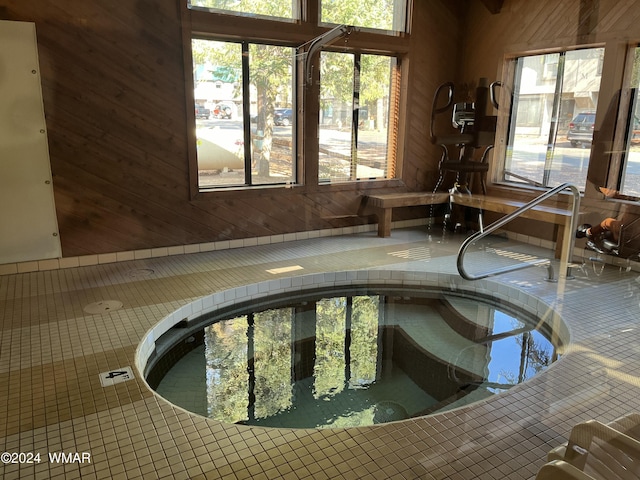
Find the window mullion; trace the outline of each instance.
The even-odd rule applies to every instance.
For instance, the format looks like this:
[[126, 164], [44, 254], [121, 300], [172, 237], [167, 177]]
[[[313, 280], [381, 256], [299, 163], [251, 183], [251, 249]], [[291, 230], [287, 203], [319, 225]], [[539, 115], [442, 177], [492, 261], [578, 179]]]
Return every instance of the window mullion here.
[[[513, 91], [511, 104], [510, 106], [507, 145], [511, 146], [515, 144], [517, 125], [517, 111], [520, 100], [521, 82], [524, 58], [519, 58], [514, 61], [515, 66], [513, 74], [513, 85], [512, 89]], [[512, 176], [512, 170], [513, 157], [507, 157], [504, 170], [502, 174], [502, 181], [508, 181], [508, 176]]]
[[351, 149], [351, 156], [350, 179], [355, 181], [357, 178], [358, 156], [358, 128], [359, 118], [360, 96], [361, 54], [354, 54], [353, 86], [352, 109]]
[[250, 119], [250, 82], [249, 59], [249, 46], [248, 42], [242, 42], [242, 88], [243, 110], [243, 117], [245, 120], [243, 124], [244, 154], [244, 173], [246, 185], [252, 185], [251, 164], [252, 164], [251, 131], [251, 123], [246, 119]]
[[549, 182], [554, 155], [555, 145], [558, 128], [558, 118], [562, 96], [565, 60], [565, 52], [561, 52], [559, 56], [554, 96], [552, 109], [552, 113], [546, 152], [542, 184], [545, 186], [549, 186]]

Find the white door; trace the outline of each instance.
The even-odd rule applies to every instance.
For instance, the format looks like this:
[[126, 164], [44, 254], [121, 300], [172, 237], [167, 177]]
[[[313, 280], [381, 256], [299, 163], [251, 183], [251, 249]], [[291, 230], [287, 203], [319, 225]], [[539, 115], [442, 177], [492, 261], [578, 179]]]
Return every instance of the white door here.
[[26, 22], [0, 21], [0, 264], [62, 257], [54, 202], [53, 189], [41, 87], [36, 38], [35, 24]]

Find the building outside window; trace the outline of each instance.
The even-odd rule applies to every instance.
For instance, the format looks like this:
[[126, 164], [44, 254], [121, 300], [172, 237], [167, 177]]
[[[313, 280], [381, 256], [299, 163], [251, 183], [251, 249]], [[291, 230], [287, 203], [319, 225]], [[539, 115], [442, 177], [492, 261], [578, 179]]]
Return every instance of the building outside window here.
[[503, 181], [547, 187], [553, 187], [570, 181], [581, 189], [585, 188], [595, 124], [595, 116], [598, 103], [604, 48], [589, 48], [585, 49], [520, 57], [514, 60], [513, 97], [509, 124], [507, 149], [502, 177]]
[[632, 69], [629, 81], [628, 96], [629, 105], [626, 123], [624, 130], [624, 145], [621, 165], [619, 172], [613, 171], [611, 176], [618, 179], [618, 183], [617, 188], [622, 195], [633, 197], [640, 197], [640, 47], [635, 46], [630, 51], [632, 65]]

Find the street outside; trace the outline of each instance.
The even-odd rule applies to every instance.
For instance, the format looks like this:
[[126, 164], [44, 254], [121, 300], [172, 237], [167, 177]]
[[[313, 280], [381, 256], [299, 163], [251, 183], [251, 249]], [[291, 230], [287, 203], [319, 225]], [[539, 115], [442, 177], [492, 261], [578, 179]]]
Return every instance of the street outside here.
[[[234, 119], [200, 119], [196, 120], [196, 134], [198, 138], [199, 180], [200, 187], [244, 184], [244, 170], [241, 165], [244, 151], [244, 143], [241, 117]], [[350, 176], [351, 160], [351, 129], [320, 126], [320, 179], [333, 181], [348, 180]], [[293, 180], [292, 126], [273, 126], [273, 142], [269, 164], [269, 173], [268, 178], [259, 174], [256, 162], [252, 166], [252, 177], [255, 184], [283, 183]], [[386, 131], [367, 130], [361, 129], [359, 133], [357, 178], [385, 178], [387, 148], [386, 139]], [[258, 158], [260, 152], [255, 148], [260, 146], [254, 124], [252, 126], [253, 147], [254, 157]]]
[[[555, 143], [549, 177], [549, 186], [556, 186], [569, 181], [582, 190], [585, 188], [588, 165], [591, 152], [590, 148], [572, 147], [569, 141]], [[525, 178], [538, 182], [542, 182], [547, 154], [547, 144], [542, 141], [532, 141], [531, 139], [517, 138], [511, 154], [512, 158], [511, 164], [507, 164], [507, 170]], [[640, 147], [634, 146], [630, 149], [625, 176], [624, 188], [622, 193], [632, 196], [640, 196]], [[507, 176], [507, 180], [522, 182], [523, 180]]]
[[[231, 119], [219, 119], [197, 120], [196, 125], [198, 138], [200, 187], [237, 184], [244, 184], [243, 154], [244, 144], [241, 118]], [[320, 181], [343, 181], [351, 179], [351, 132], [349, 128], [338, 129], [332, 127], [320, 126]], [[550, 164], [548, 185], [554, 186], [567, 182], [575, 183], [580, 190], [585, 188], [590, 152], [590, 148], [572, 147], [568, 141], [556, 143]], [[292, 126], [273, 126], [273, 143], [269, 164], [269, 172], [267, 176], [259, 174], [256, 162], [252, 166], [252, 178], [255, 184], [284, 183], [293, 182]], [[505, 170], [535, 182], [542, 183], [548, 147], [544, 141], [523, 137], [516, 139], [515, 145], [510, 152], [512, 159]], [[385, 178], [387, 146], [386, 141], [386, 131], [359, 129], [357, 178]], [[629, 154], [623, 193], [632, 196], [640, 196], [640, 146], [633, 146]], [[255, 127], [252, 127], [254, 157], [258, 158], [260, 154], [255, 141]], [[516, 177], [507, 176], [507, 180], [518, 182], [525, 181]]]

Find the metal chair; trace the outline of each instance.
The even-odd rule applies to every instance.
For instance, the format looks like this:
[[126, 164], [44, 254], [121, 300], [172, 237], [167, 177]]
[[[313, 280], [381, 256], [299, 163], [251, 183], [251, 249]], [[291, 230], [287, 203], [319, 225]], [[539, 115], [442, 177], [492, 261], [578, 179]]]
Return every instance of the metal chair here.
[[[630, 269], [630, 261], [640, 261], [640, 217], [621, 225], [618, 241], [614, 241], [611, 237], [606, 236], [601, 239], [595, 240], [588, 240], [585, 246], [585, 254], [583, 257], [583, 263], [591, 262], [593, 270], [597, 276], [601, 274], [604, 268], [605, 262], [602, 255], [609, 255], [627, 260], [627, 269]], [[586, 252], [593, 252], [594, 254], [588, 253]]]

